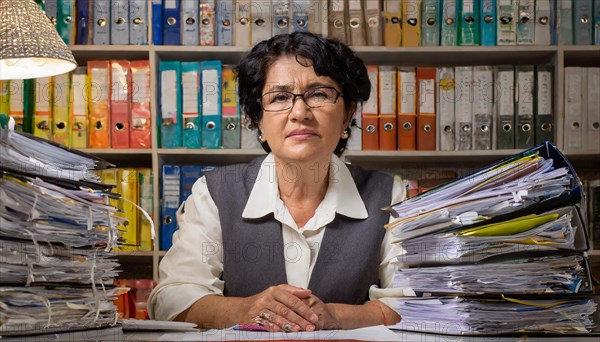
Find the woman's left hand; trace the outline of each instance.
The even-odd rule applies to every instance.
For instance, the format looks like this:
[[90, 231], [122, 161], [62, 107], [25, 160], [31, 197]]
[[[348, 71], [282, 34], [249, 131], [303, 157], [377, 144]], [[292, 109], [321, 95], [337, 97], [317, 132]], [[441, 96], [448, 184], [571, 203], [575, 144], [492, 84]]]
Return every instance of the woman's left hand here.
[[319, 298], [314, 295], [310, 295], [310, 296], [301, 300], [308, 305], [319, 318], [316, 328], [319, 330], [325, 330], [342, 329], [341, 325], [335, 314], [335, 307], [331, 304], [326, 304], [322, 302]]

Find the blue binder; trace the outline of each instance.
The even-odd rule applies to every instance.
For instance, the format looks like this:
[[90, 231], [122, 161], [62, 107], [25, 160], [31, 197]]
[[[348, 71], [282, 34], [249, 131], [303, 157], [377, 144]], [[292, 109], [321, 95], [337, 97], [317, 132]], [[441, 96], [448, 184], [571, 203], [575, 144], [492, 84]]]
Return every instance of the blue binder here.
[[180, 203], [184, 203], [191, 194], [193, 186], [198, 179], [203, 176], [203, 169], [204, 167], [196, 165], [188, 165], [180, 167], [181, 176], [180, 183]]
[[86, 45], [90, 43], [89, 39], [90, 37], [90, 0], [77, 0], [76, 5], [76, 18], [77, 22], [76, 29], [76, 44], [81, 45]]
[[200, 62], [181, 62], [182, 97], [183, 129], [183, 148], [201, 148], [201, 107], [202, 93], [200, 87], [201, 72], [200, 69]]
[[111, 0], [111, 45], [129, 45], [129, 0]]
[[421, 16], [422, 20], [421, 25], [421, 46], [440, 46], [440, 17], [441, 11], [440, 2], [437, 0], [424, 0], [422, 3], [422, 12]]
[[178, 148], [182, 147], [182, 120], [181, 75], [181, 66], [179, 61], [161, 61], [159, 65], [160, 81], [160, 146], [164, 148]]
[[292, 32], [309, 32], [309, 18], [308, 16], [310, 4], [308, 0], [291, 0], [290, 6], [292, 14], [291, 17], [292, 28]]
[[163, 11], [162, 15], [163, 21], [163, 45], [181, 45], [181, 34], [180, 29], [181, 25], [180, 20], [180, 2], [176, 0], [163, 0]]
[[129, 17], [130, 21], [129, 26], [129, 40], [131, 45], [148, 45], [148, 13], [147, 0], [131, 0], [129, 8]]
[[161, 222], [159, 236], [159, 246], [161, 250], [168, 250], [172, 245], [172, 238], [174, 233], [178, 228], [176, 220], [176, 214], [180, 204], [180, 184], [181, 180], [180, 167], [175, 165], [162, 165], [161, 190]]
[[496, 35], [497, 7], [496, 0], [482, 0], [481, 7], [481, 46], [496, 46]]
[[441, 46], [457, 46], [457, 28], [458, 24], [457, 9], [456, 0], [442, 0], [442, 17], [440, 25], [441, 34], [440, 43]]
[[235, 8], [233, 0], [221, 0], [216, 2], [216, 28], [217, 32], [216, 37], [216, 45], [221, 46], [233, 46], [233, 31]]
[[163, 20], [162, 11], [162, 0], [152, 0], [152, 8], [151, 6], [152, 14], [152, 41], [153, 45], [163, 45], [163, 31], [162, 24]]
[[589, 0], [585, 1], [575, 1], [573, 8], [574, 44], [577, 45], [591, 45], [593, 40], [592, 33], [593, 14], [592, 1]]
[[200, 63], [202, 86], [202, 140], [202, 147], [212, 149], [216, 149], [221, 147], [222, 135], [222, 131], [221, 127], [222, 115], [221, 99], [222, 93], [222, 68], [221, 61], [215, 60], [213, 61], [204, 61]]

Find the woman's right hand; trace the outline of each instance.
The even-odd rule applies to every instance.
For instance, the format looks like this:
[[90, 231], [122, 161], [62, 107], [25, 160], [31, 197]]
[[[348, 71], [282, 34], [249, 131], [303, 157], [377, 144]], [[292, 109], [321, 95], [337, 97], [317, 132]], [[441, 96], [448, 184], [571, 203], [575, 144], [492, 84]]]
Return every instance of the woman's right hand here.
[[271, 331], [284, 331], [288, 332], [305, 331], [314, 331], [318, 321], [318, 317], [314, 311], [306, 304], [302, 300], [311, 296], [312, 292], [309, 290], [285, 284], [270, 287], [262, 292], [245, 299], [241, 312], [240, 322], [261, 323]]

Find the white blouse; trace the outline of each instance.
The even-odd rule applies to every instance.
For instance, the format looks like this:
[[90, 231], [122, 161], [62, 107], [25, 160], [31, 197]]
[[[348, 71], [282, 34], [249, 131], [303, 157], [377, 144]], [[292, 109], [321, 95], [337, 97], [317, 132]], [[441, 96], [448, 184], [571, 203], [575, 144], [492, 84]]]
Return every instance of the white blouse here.
[[[214, 294], [223, 295], [224, 282], [219, 279], [223, 271], [222, 234], [218, 210], [208, 190], [205, 177], [201, 177], [193, 186], [192, 193], [177, 212], [178, 229], [173, 236], [173, 244], [160, 263], [159, 272], [160, 282], [151, 294], [147, 304], [150, 318], [157, 320], [171, 320], [205, 295]], [[242, 215], [245, 218], [259, 218], [271, 213], [282, 224], [286, 276], [289, 284], [307, 289], [326, 226], [334, 220], [335, 212], [351, 218], [363, 219], [368, 216], [367, 212], [350, 172], [342, 160], [333, 154], [329, 169], [329, 184], [325, 197], [316, 210], [314, 215], [303, 228], [297, 226], [283, 202], [280, 198], [276, 178], [274, 157], [270, 153], [262, 162], [258, 175]], [[379, 267], [380, 289], [375, 286], [370, 287], [369, 295], [373, 299], [383, 296], [383, 290], [392, 286], [396, 266], [393, 262], [396, 256], [401, 254], [402, 250], [397, 244], [392, 244], [392, 234], [387, 230], [381, 248], [382, 260]], [[405, 199], [406, 191], [399, 176], [395, 176], [390, 203], [395, 203]]]

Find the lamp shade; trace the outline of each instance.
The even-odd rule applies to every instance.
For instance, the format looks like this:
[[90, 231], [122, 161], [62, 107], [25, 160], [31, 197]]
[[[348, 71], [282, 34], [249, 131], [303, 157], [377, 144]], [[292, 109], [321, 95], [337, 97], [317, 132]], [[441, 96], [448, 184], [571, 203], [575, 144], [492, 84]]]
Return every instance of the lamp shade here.
[[23, 79], [45, 77], [66, 73], [74, 69], [77, 65], [71, 52], [62, 40], [50, 21], [35, 2], [31, 0], [0, 0], [0, 80], [15, 79]]

